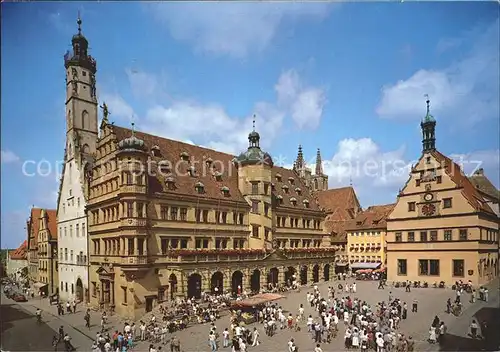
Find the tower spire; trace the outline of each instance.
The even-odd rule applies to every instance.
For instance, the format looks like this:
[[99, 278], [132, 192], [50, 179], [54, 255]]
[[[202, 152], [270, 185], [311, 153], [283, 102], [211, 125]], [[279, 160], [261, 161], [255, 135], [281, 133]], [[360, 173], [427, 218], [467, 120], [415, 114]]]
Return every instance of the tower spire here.
[[316, 160], [315, 175], [323, 175], [322, 160], [320, 150], [318, 147], [317, 151]]
[[295, 164], [295, 165], [298, 170], [303, 169], [305, 165], [304, 160], [302, 147], [300, 144], [298, 147], [298, 153], [297, 158]]
[[436, 121], [432, 115], [430, 111], [430, 101], [429, 96], [425, 93], [426, 101], [426, 114], [424, 118], [421, 123], [422, 135], [422, 140], [423, 152], [429, 152], [435, 150], [435, 131]]
[[82, 21], [80, 15], [80, 10], [78, 10], [77, 24], [78, 26], [78, 34], [81, 35], [81, 27]]

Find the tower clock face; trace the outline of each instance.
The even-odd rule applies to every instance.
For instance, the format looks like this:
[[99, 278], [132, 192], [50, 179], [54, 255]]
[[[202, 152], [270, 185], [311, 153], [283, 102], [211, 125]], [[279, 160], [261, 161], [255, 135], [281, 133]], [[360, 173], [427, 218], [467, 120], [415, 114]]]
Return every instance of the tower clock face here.
[[424, 195], [424, 199], [427, 201], [429, 201], [433, 200], [433, 194], [429, 193], [427, 193]]
[[427, 216], [431, 216], [435, 214], [436, 210], [436, 208], [434, 204], [426, 204], [422, 207], [422, 211], [423, 215]]

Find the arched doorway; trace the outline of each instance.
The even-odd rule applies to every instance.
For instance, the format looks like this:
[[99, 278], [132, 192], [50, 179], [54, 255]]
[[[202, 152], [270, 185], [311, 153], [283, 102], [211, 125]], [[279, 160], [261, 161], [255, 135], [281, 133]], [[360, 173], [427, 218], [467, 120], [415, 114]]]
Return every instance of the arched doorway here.
[[307, 266], [302, 266], [300, 270], [300, 281], [301, 285], [306, 285], [308, 281], [307, 278], [308, 274], [308, 270]]
[[[214, 273], [211, 278], [211, 289], [212, 293], [222, 294], [224, 292], [223, 289], [223, 282], [224, 278], [222, 273], [219, 271], [218, 271]], [[216, 289], [217, 287], [217, 291]]]
[[294, 267], [288, 267], [286, 271], [285, 272], [285, 284], [288, 286], [292, 286], [292, 284], [295, 278], [295, 275], [296, 271]]
[[235, 271], [232, 275], [232, 290], [233, 294], [241, 294], [241, 293], [243, 289], [243, 273], [240, 271]]
[[330, 279], [330, 264], [325, 264], [324, 269], [323, 277], [325, 281], [329, 281]]
[[83, 286], [81, 278], [78, 278], [76, 284], [76, 290], [75, 294], [76, 296], [76, 300], [80, 302], [83, 302]]
[[169, 278], [170, 294], [170, 300], [174, 300], [176, 294], [178, 289], [178, 284], [176, 275], [172, 273]]
[[314, 283], [320, 282], [319, 281], [319, 265], [315, 264], [317, 265], [314, 265], [313, 269], [312, 278]]
[[201, 287], [202, 279], [200, 274], [194, 273], [189, 276], [187, 282], [187, 292], [188, 298], [192, 298], [193, 297], [199, 299], [201, 296]]
[[252, 292], [260, 292], [260, 277], [261, 275], [260, 270], [256, 269], [255, 269], [252, 274], [250, 278], [250, 287]]
[[276, 268], [271, 268], [268, 275], [268, 284], [276, 285], [278, 284], [279, 270]]

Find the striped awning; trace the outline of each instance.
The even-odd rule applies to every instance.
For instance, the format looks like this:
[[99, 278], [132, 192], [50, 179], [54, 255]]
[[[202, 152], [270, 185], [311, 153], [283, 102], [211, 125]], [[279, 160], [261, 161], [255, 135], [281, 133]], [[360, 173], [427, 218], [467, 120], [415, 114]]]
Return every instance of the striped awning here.
[[350, 266], [351, 269], [376, 269], [381, 266], [381, 263], [379, 262], [375, 263], [367, 262], [359, 262], [355, 263], [352, 263]]

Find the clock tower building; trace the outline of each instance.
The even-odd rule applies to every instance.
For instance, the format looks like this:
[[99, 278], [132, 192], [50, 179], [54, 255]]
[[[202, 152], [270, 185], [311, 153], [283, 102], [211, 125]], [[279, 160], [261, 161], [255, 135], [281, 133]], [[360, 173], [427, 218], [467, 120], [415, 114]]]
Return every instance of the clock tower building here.
[[463, 172], [459, 165], [436, 149], [436, 121], [430, 112], [430, 101], [427, 99], [427, 111], [421, 123], [422, 135], [422, 153], [418, 161], [411, 169], [408, 180], [399, 193], [396, 205], [387, 218], [387, 272], [389, 281], [419, 281], [431, 284], [442, 282], [449, 285], [461, 280], [465, 282], [470, 280], [475, 285], [483, 285], [498, 276], [498, 218], [478, 190]]

